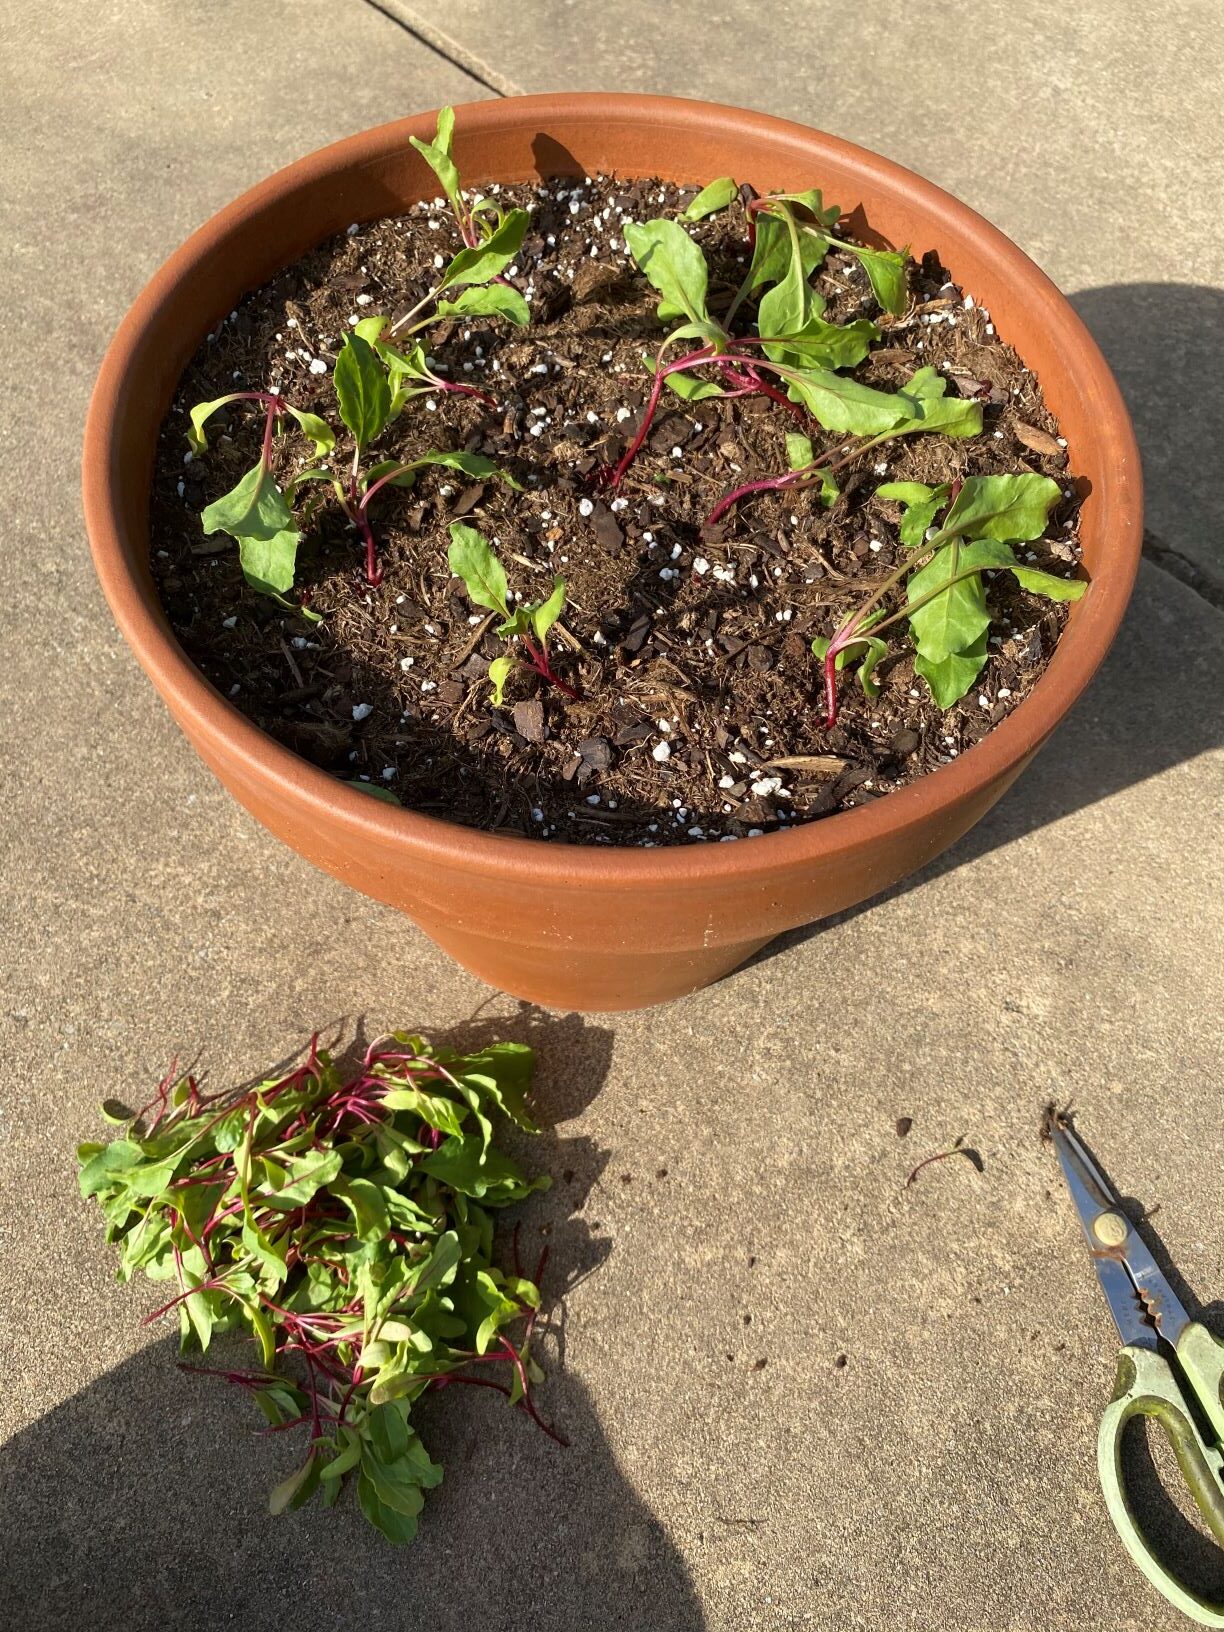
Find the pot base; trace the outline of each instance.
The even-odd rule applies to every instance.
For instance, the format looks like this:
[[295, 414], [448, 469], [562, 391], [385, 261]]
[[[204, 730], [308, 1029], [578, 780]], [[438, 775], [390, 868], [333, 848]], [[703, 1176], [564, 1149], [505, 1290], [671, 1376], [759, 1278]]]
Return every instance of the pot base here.
[[552, 1009], [588, 1012], [620, 1012], [665, 1003], [687, 995], [730, 974], [770, 942], [772, 936], [712, 948], [689, 951], [598, 951], [586, 946], [551, 948], [519, 946], [496, 937], [489, 937], [449, 928], [424, 930], [432, 940], [472, 974], [509, 995]]

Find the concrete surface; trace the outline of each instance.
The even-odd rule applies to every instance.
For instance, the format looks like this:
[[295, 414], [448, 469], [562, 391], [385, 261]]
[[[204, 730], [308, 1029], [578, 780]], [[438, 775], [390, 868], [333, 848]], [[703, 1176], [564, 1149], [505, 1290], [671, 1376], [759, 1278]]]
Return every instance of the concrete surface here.
[[[837, 16], [838, 51], [856, 65], [842, 86], [819, 67], [832, 9], [809, 6], [810, 62], [797, 50], [799, 6], [702, 8], [700, 31], [660, 33], [655, 7], [540, 6], [511, 8], [438, 5], [463, 61], [527, 84], [645, 84], [778, 108], [883, 147], [984, 206], [1074, 289], [1090, 322], [1132, 355], [1131, 391], [1174, 408], [1140, 419], [1157, 486], [1157, 534], [1192, 565], [1196, 588], [1149, 562], [1122, 637], [1090, 695], [1011, 796], [954, 854], [874, 906], [789, 942], [717, 988], [660, 1012], [598, 1020], [520, 1011], [442, 961], [406, 923], [314, 872], [256, 828], [215, 786], [177, 734], [116, 635], [91, 576], [77, 502], [76, 463], [87, 390], [110, 331], [143, 280], [197, 221], [285, 159], [402, 110], [483, 94], [466, 72], [368, 4], [21, 1], [0, 23], [2, 502], [0, 759], [3, 1361], [0, 1594], [16, 1627], [339, 1629], [732, 1632], [813, 1627], [1171, 1632], [1183, 1624], [1130, 1569], [1104, 1516], [1094, 1468], [1094, 1422], [1112, 1384], [1115, 1338], [1036, 1119], [1046, 1097], [1075, 1100], [1084, 1130], [1126, 1193], [1163, 1207], [1155, 1226], [1193, 1296], [1224, 1294], [1219, 1076], [1224, 1000], [1220, 833], [1224, 614], [1213, 596], [1209, 492], [1160, 484], [1202, 429], [1194, 399], [1211, 366], [1195, 325], [1219, 321], [1221, 233], [1208, 198], [1186, 194], [1220, 160], [1204, 110], [1220, 55], [1205, 5], [1164, 7], [1160, 57], [1146, 18], [1118, 22], [1106, 0], [1087, 0], [1051, 34], [1054, 7], [859, 6]], [[216, 1085], [275, 1060], [313, 1024], [534, 1038], [549, 1132], [530, 1159], [577, 1178], [534, 1205], [554, 1227], [556, 1287], [569, 1286], [544, 1401], [574, 1442], [567, 1453], [481, 1399], [438, 1397], [425, 1430], [449, 1469], [413, 1551], [391, 1554], [349, 1509], [269, 1520], [262, 1502], [289, 1449], [248, 1435], [243, 1403], [176, 1374], [167, 1338], [139, 1328], [145, 1293], [116, 1287], [96, 1216], [75, 1198], [72, 1145], [98, 1131], [96, 1100], [148, 1084], [173, 1051], [202, 1056]], [[903, 1184], [910, 1165], [960, 1135], [980, 1152], [984, 1172], [952, 1159]], [[977, 56], [990, 94], [948, 73]]]

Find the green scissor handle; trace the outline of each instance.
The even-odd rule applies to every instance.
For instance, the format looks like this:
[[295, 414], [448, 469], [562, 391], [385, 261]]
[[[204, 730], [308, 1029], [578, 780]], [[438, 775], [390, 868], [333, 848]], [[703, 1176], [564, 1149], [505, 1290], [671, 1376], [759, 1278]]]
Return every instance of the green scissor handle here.
[[[1186, 1394], [1169, 1364], [1158, 1352], [1129, 1345], [1120, 1350], [1113, 1398], [1103, 1414], [1098, 1435], [1098, 1468], [1109, 1515], [1130, 1557], [1153, 1586], [1173, 1605], [1200, 1625], [1224, 1629], [1224, 1605], [1211, 1604], [1184, 1586], [1155, 1554], [1143, 1534], [1129, 1502], [1121, 1461], [1124, 1426], [1137, 1415], [1157, 1420], [1169, 1440], [1191, 1496], [1219, 1545], [1224, 1549], [1224, 1453], [1204, 1440], [1186, 1405]], [[1202, 1327], [1192, 1322], [1183, 1332], [1176, 1348], [1196, 1397], [1214, 1427], [1224, 1424], [1221, 1380], [1224, 1375], [1224, 1348]]]
[[1191, 1321], [1183, 1329], [1175, 1347], [1177, 1359], [1214, 1431], [1219, 1444], [1224, 1447], [1224, 1346], [1201, 1324]]

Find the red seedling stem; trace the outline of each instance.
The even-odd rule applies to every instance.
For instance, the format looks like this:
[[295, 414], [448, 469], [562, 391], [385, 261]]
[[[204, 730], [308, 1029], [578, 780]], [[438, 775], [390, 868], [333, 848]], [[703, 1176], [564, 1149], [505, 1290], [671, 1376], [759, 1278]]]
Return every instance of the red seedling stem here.
[[704, 520], [703, 526], [712, 527], [737, 503], [743, 498], [759, 492], [783, 490], [790, 487], [806, 485], [804, 471], [789, 471], [774, 477], [762, 478], [743, 484], [724, 495], [714, 506]]
[[549, 684], [555, 687], [573, 701], [581, 700], [581, 693], [557, 675], [550, 665], [545, 648], [537, 647], [528, 637], [520, 635], [520, 640], [528, 659], [529, 666]]
[[521, 1355], [503, 1334], [498, 1334], [498, 1341], [507, 1356], [513, 1363], [518, 1376], [522, 1393], [521, 1406], [550, 1439], [562, 1446], [568, 1448], [568, 1441], [544, 1421], [536, 1410], [530, 1396], [530, 1385]]
[[600, 485], [616, 490], [643, 446], [657, 411], [663, 385], [670, 375], [704, 365], [711, 365], [722, 370], [727, 384], [732, 388], [724, 394], [731, 396], [762, 395], [778, 405], [805, 427], [811, 423], [811, 417], [802, 405], [791, 401], [783, 392], [762, 378], [759, 371], [763, 368], [786, 376], [792, 372], [783, 366], [745, 352], [742, 348], [749, 345], [780, 343], [769, 339], [754, 338], [734, 341], [720, 353], [711, 345], [656, 367], [641, 425], [630, 445], [614, 466], [603, 468], [596, 477]]
[[686, 355], [656, 369], [643, 421], [632, 443], [610, 472], [601, 473], [601, 480], [612, 489], [617, 488], [643, 445], [656, 411], [665, 379], [671, 374], [713, 359], [715, 355], [712, 347], [707, 346], [698, 351]]

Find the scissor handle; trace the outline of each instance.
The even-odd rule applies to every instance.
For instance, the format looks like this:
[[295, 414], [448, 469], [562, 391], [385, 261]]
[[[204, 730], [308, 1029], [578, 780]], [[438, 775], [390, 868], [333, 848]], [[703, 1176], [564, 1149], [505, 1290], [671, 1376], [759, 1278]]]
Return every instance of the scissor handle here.
[[[1122, 1442], [1126, 1424], [1137, 1415], [1157, 1420], [1171, 1445], [1190, 1494], [1219, 1545], [1224, 1549], [1224, 1455], [1205, 1442], [1186, 1406], [1183, 1391], [1168, 1362], [1157, 1352], [1128, 1345], [1120, 1351], [1114, 1394], [1101, 1419], [1098, 1440], [1098, 1468], [1107, 1509], [1126, 1550], [1148, 1581], [1172, 1604], [1200, 1625], [1224, 1629], [1224, 1606], [1210, 1603], [1182, 1584], [1151, 1548], [1130, 1505], [1122, 1468]], [[1215, 1397], [1218, 1413], [1220, 1406], [1218, 1391]]]
[[1175, 1349], [1178, 1361], [1214, 1431], [1219, 1443], [1224, 1447], [1224, 1346], [1199, 1322], [1189, 1322], [1182, 1330]]

